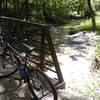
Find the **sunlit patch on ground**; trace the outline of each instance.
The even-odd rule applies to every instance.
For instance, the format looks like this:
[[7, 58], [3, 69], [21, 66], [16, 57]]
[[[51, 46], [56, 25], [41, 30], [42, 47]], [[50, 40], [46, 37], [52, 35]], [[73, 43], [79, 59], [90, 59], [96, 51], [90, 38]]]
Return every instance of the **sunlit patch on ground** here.
[[[100, 72], [99, 70], [95, 72], [91, 72], [92, 57], [95, 53], [95, 46], [96, 40], [97, 38], [100, 39], [100, 38], [97, 37], [94, 37], [94, 34], [88, 33], [90, 34], [86, 34], [86, 37], [88, 37], [88, 39], [85, 38], [85, 41], [83, 38], [84, 36], [80, 37], [82, 36], [79, 37], [81, 39], [76, 39], [78, 38], [78, 35], [74, 37], [71, 37], [67, 42], [68, 36], [67, 39], [63, 40], [63, 42], [61, 42], [60, 48], [61, 52], [57, 53], [57, 55], [59, 62], [60, 66], [64, 79], [66, 86], [66, 88], [62, 90], [60, 88], [58, 91], [58, 95], [59, 99], [57, 100], [100, 100]], [[17, 91], [6, 94], [1, 93], [4, 92], [7, 87], [3, 85], [1, 80], [0, 82], [0, 100], [30, 100], [30, 93], [28, 89], [27, 90], [27, 86], [23, 85], [17, 90]], [[45, 72], [52, 78], [57, 77], [56, 74], [53, 73], [49, 71]], [[43, 100], [50, 100], [51, 96], [49, 94], [48, 97]], [[80, 42], [82, 37], [82, 41], [80, 45], [78, 42]], [[77, 42], [75, 43], [73, 43], [73, 40]], [[6, 82], [7, 81], [3, 82], [6, 83]], [[71, 45], [70, 43], [71, 41]], [[52, 68], [54, 68], [53, 66]], [[14, 84], [13, 86], [15, 86]], [[72, 38], [74, 39], [71, 39]]]
[[[91, 45], [87, 45], [86, 41], [84, 45], [84, 43], [81, 45], [85, 48], [78, 49], [80, 48], [74, 50], [73, 47], [70, 47], [70, 51], [68, 46], [68, 50], [67, 47], [66, 47], [62, 49], [66, 51], [65, 52], [59, 55], [58, 53], [58, 56], [59, 62], [63, 64], [59, 65], [61, 66], [61, 70], [63, 74], [64, 79], [66, 84], [66, 92], [68, 89], [69, 88], [74, 91], [82, 94], [87, 97], [91, 97], [90, 98], [84, 99], [85, 100], [100, 100], [100, 73], [91, 72], [91, 67], [92, 61], [91, 57], [95, 54], [95, 46], [96, 36], [95, 38], [94, 34], [86, 34], [90, 37], [87, 38], [89, 39], [88, 44], [89, 44]], [[80, 99], [71, 99], [74, 100], [83, 100], [81, 97]], [[78, 95], [75, 97], [79, 97]], [[68, 52], [70, 53], [67, 53]]]
[[[66, 39], [61, 42], [60, 48], [61, 52], [57, 54], [61, 69], [66, 85], [66, 86], [65, 90], [60, 90], [59, 89], [58, 94], [61, 100], [100, 100], [100, 73], [95, 72], [91, 72], [91, 67], [93, 60], [93, 55], [95, 54], [96, 44], [96, 40], [100, 39], [97, 35], [96, 37], [95, 34], [91, 32], [89, 33], [85, 32], [85, 36], [79, 36], [84, 33], [81, 32], [76, 35], [71, 37], [69, 42]], [[54, 75], [50, 73], [47, 73], [51, 76], [54, 77]], [[79, 44], [81, 40], [82, 40], [81, 44]], [[67, 38], [68, 40], [68, 37]]]

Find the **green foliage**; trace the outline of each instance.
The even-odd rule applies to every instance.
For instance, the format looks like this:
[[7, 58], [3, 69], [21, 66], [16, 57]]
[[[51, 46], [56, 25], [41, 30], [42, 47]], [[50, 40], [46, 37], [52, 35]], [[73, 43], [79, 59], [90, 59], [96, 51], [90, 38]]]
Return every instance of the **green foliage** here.
[[100, 41], [97, 41], [96, 47], [95, 56], [100, 58]]
[[66, 8], [67, 6], [70, 12], [71, 13], [75, 12], [79, 15], [84, 15], [84, 13], [87, 9], [87, 4], [86, 0], [67, 0], [66, 3]]
[[94, 0], [94, 6], [96, 11], [100, 11], [100, 0]]
[[[87, 0], [28, 0], [27, 4], [29, 5], [26, 6], [25, 0], [4, 0], [2, 2], [2, 12], [4, 16], [6, 12], [8, 16], [17, 17], [23, 19], [27, 18], [26, 17], [25, 13], [26, 15], [26, 12], [28, 16], [28, 20], [43, 22], [48, 22], [60, 24], [58, 23], [66, 23], [66, 20], [67, 16], [72, 15], [77, 15], [75, 14], [82, 16], [83, 16], [88, 9], [87, 6]], [[7, 8], [7, 13], [6, 11]], [[7, 1], [7, 3], [5, 2]]]
[[92, 29], [92, 24], [91, 19], [87, 19], [89, 20], [82, 21], [80, 25], [82, 29], [87, 29], [88, 30]]
[[[91, 30], [92, 28], [92, 24], [91, 19], [86, 19], [88, 20], [83, 20], [80, 24], [81, 29]], [[100, 14], [96, 16], [96, 29], [99, 30], [100, 30], [100, 16], [99, 18]]]

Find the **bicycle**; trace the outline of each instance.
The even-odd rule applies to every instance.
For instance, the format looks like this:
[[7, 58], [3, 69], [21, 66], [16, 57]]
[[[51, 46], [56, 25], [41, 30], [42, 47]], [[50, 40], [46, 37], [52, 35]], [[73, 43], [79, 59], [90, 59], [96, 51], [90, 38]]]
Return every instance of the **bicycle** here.
[[[19, 84], [23, 84], [22, 83], [22, 82], [26, 83], [31, 93], [31, 96], [32, 100], [36, 100], [45, 99], [45, 97], [49, 94], [51, 95], [52, 93], [52, 98], [49, 99], [51, 100], [57, 100], [57, 92], [53, 84], [47, 75], [42, 71], [38, 68], [36, 67], [32, 67], [28, 61], [27, 62], [28, 56], [27, 56], [28, 54], [27, 53], [31, 53], [33, 49], [34, 48], [24, 43], [23, 45], [25, 46], [25, 47], [29, 52], [26, 53], [26, 56], [24, 57], [15, 50], [6, 40], [4, 40], [2, 36], [0, 38], [1, 42], [0, 40], [1, 45], [0, 50], [1, 48], [1, 54], [0, 54], [2, 65], [2, 73], [0, 70], [0, 79], [4, 79], [9, 77], [19, 81]], [[9, 67], [6, 66], [5, 62], [7, 62], [7, 65], [9, 61], [11, 66]], [[5, 72], [3, 72], [4, 70], [8, 70]], [[9, 68], [11, 69], [13, 70], [9, 70]], [[18, 85], [18, 86], [19, 87], [21, 85]]]

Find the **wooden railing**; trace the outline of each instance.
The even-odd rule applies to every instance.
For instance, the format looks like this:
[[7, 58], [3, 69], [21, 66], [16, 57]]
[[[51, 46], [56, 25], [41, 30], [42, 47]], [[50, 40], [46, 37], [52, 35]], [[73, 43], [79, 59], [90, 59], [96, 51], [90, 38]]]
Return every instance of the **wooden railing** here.
[[[31, 41], [29, 40], [31, 39], [27, 37], [29, 36], [31, 36], [31, 37], [33, 44], [37, 44], [40, 45], [36, 47], [36, 51], [39, 51], [39, 54], [37, 55], [32, 55], [38, 58], [40, 60], [38, 64], [42, 70], [45, 68], [51, 71], [56, 73], [58, 77], [58, 80], [57, 85], [62, 84], [63, 82], [63, 86], [64, 88], [64, 82], [63, 78], [59, 64], [56, 54], [52, 40], [50, 33], [49, 26], [45, 24], [41, 24], [33, 22], [26, 21], [19, 19], [10, 17], [0, 16], [0, 23], [1, 29], [1, 33], [5, 35], [7, 34], [7, 36], [9, 35], [13, 37], [13, 38], [18, 36], [19, 40], [24, 41], [22, 42], [26, 42], [26, 38], [27, 38], [27, 42]], [[48, 56], [51, 56], [52, 61], [50, 61], [46, 59], [45, 60], [45, 55], [46, 55], [49, 54]], [[47, 67], [48, 63], [53, 65], [55, 68], [55, 70], [53, 70], [49, 67], [48, 66]], [[20, 37], [21, 34], [24, 34], [22, 33], [27, 34], [28, 32], [28, 36], [26, 34], [26, 37]], [[46, 49], [46, 48], [48, 48], [47, 52]], [[34, 58], [33, 61], [35, 64]], [[38, 36], [38, 40], [37, 38]], [[28, 31], [25, 31], [26, 30]], [[37, 65], [37, 62], [36, 63]]]

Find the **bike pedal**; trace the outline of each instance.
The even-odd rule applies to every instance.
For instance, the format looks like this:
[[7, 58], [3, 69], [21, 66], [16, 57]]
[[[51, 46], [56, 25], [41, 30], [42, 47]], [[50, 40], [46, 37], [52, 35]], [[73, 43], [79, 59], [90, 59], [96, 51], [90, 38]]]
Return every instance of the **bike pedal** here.
[[5, 65], [3, 65], [3, 69], [5, 69]]

